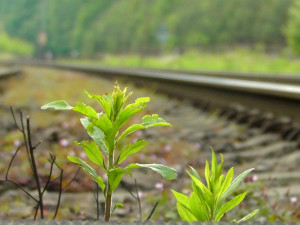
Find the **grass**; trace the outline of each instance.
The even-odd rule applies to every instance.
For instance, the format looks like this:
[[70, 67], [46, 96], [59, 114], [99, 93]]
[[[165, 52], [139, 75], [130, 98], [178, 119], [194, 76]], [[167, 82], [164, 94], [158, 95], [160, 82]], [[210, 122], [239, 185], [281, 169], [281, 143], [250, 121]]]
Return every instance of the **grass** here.
[[239, 48], [221, 52], [207, 52], [189, 51], [183, 54], [175, 54], [156, 57], [152, 56], [143, 56], [131, 54], [125, 55], [113, 55], [105, 54], [101, 59], [63, 59], [59, 61], [64, 62], [79, 63], [103, 66], [139, 68], [153, 68], [176, 69], [205, 70], [224, 71], [251, 72], [276, 73], [300, 73], [300, 58], [295, 57], [290, 53], [284, 52], [273, 54], [268, 54], [259, 50], [252, 50], [245, 48]]

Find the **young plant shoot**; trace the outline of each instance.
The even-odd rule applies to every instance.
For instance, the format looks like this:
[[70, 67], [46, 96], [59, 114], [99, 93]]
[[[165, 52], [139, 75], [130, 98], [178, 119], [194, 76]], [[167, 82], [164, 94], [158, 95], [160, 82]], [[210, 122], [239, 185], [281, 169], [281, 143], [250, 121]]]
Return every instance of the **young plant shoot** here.
[[[126, 88], [122, 91], [117, 83], [112, 93], [105, 95], [94, 95], [87, 92], [84, 92], [88, 97], [97, 101], [101, 106], [103, 111], [98, 113], [95, 109], [79, 101], [75, 107], [70, 106], [66, 101], [62, 100], [49, 103], [40, 108], [45, 109], [52, 108], [58, 110], [72, 110], [84, 115], [86, 117], [79, 119], [93, 141], [87, 140], [79, 143], [74, 141], [74, 144], [82, 146], [88, 158], [95, 164], [101, 167], [107, 176], [107, 182], [105, 183], [102, 178], [98, 175], [93, 167], [78, 157], [68, 156], [69, 160], [80, 165], [92, 178], [99, 186], [102, 190], [106, 200], [105, 205], [105, 221], [109, 221], [111, 214], [115, 208], [121, 206], [120, 202], [112, 206], [112, 196], [119, 184], [123, 174], [131, 174], [133, 168], [148, 168], [158, 172], [164, 179], [175, 179], [177, 175], [175, 169], [159, 164], [144, 164], [134, 163], [130, 164], [125, 167], [119, 165], [131, 155], [138, 152], [149, 143], [143, 140], [139, 140], [132, 144], [129, 144], [123, 148], [117, 151], [116, 147], [120, 141], [130, 134], [138, 130], [146, 129], [158, 126], [169, 126], [171, 125], [161, 118], [156, 114], [143, 116], [141, 123], [131, 125], [125, 129], [122, 128], [131, 117], [145, 108], [151, 98], [145, 97], [136, 99], [134, 103], [125, 105], [132, 92], [126, 95]], [[120, 133], [121, 127], [124, 131]]]
[[[231, 183], [234, 172], [233, 166], [229, 171], [226, 176], [222, 175], [223, 163], [223, 156], [221, 153], [221, 162], [218, 166], [216, 156], [212, 149], [212, 153], [211, 170], [208, 161], [206, 161], [205, 176], [207, 187], [203, 184], [199, 175], [193, 167], [190, 167], [192, 174], [187, 171], [192, 180], [192, 188], [193, 190], [190, 197], [184, 195], [173, 190], [172, 191], [177, 200], [177, 210], [182, 220], [190, 222], [198, 221], [203, 222], [207, 221], [214, 222], [218, 222], [224, 215], [228, 211], [232, 209], [242, 202], [247, 192], [241, 194], [226, 202], [226, 199], [233, 193], [240, 183], [253, 169], [246, 170], [237, 177]], [[232, 221], [238, 223], [249, 219], [257, 213], [259, 209], [257, 209], [252, 212], [238, 221], [234, 220]]]

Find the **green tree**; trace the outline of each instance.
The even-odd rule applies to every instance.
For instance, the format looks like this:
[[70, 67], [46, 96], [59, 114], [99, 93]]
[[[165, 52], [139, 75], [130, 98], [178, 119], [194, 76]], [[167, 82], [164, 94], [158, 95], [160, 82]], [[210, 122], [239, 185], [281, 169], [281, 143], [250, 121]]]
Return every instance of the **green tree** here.
[[289, 18], [286, 29], [285, 30], [285, 34], [288, 41], [289, 46], [297, 53], [300, 54], [300, 2], [298, 1], [294, 1], [294, 3], [290, 9], [289, 12]]

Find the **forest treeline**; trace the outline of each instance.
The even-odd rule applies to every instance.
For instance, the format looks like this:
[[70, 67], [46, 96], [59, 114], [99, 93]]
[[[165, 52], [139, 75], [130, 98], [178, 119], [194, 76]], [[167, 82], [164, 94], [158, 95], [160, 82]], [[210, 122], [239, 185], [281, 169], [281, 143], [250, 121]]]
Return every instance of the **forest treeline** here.
[[[297, 36], [300, 22], [299, 13], [295, 13], [291, 8], [297, 8], [297, 0], [206, 0], [142, 0], [27, 0], [0, 0], [0, 20], [4, 30], [9, 36], [21, 39], [33, 45], [37, 52], [37, 35], [42, 29], [46, 32], [48, 39], [45, 49], [56, 56], [67, 56], [77, 51], [81, 56], [93, 56], [102, 52], [117, 53], [129, 52], [148, 53], [157, 53], [163, 51], [181, 51], [191, 48], [205, 48], [241, 45], [251, 46], [260, 45], [271, 47], [281, 47], [293, 42], [286, 34]], [[290, 18], [299, 18], [299, 22], [290, 23]]]

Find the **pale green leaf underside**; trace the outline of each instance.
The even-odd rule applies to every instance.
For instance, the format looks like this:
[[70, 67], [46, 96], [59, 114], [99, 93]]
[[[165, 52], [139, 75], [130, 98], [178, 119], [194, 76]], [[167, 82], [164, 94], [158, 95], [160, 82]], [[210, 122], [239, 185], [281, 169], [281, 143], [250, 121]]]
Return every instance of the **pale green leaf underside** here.
[[235, 178], [233, 182], [229, 185], [228, 189], [225, 191], [224, 192], [220, 198], [219, 202], [220, 202], [221, 205], [225, 199], [231, 194], [233, 193], [240, 183], [250, 172], [254, 170], [254, 168], [250, 168], [252, 169], [249, 169], [240, 174], [239, 176]]
[[41, 109], [45, 110], [46, 109], [52, 109], [50, 108], [57, 110], [70, 110], [74, 108], [68, 104], [69, 103], [64, 100], [60, 100], [58, 101], [54, 101], [49, 103], [42, 106]]
[[72, 162], [79, 164], [80, 164], [84, 171], [86, 172], [96, 181], [98, 180], [98, 176], [95, 170], [84, 161], [81, 159], [77, 157], [71, 156], [66, 157]]
[[244, 222], [250, 219], [254, 216], [259, 212], [259, 209], [255, 209], [254, 211], [248, 214], [238, 221], [237, 222], [237, 223]]
[[161, 118], [159, 118], [157, 114], [152, 114], [154, 115], [147, 115], [143, 117], [142, 122], [143, 120], [142, 124], [134, 124], [128, 127], [119, 137], [117, 141], [118, 142], [128, 135], [138, 130], [147, 129], [152, 127], [161, 126], [171, 126], [171, 125]]
[[175, 179], [177, 176], [176, 170], [172, 168], [159, 164], [142, 164], [134, 163], [136, 164], [131, 164], [126, 167], [126, 168], [130, 169], [139, 168], [147, 168], [151, 169], [156, 172], [160, 174], [163, 178], [170, 180]]
[[88, 118], [81, 118], [80, 120], [83, 126], [84, 126], [88, 133], [91, 138], [96, 142], [98, 146], [100, 146], [103, 151], [107, 153], [108, 152], [107, 147], [105, 141], [105, 136], [102, 130], [94, 126], [90, 127], [91, 125], [91, 123]]

